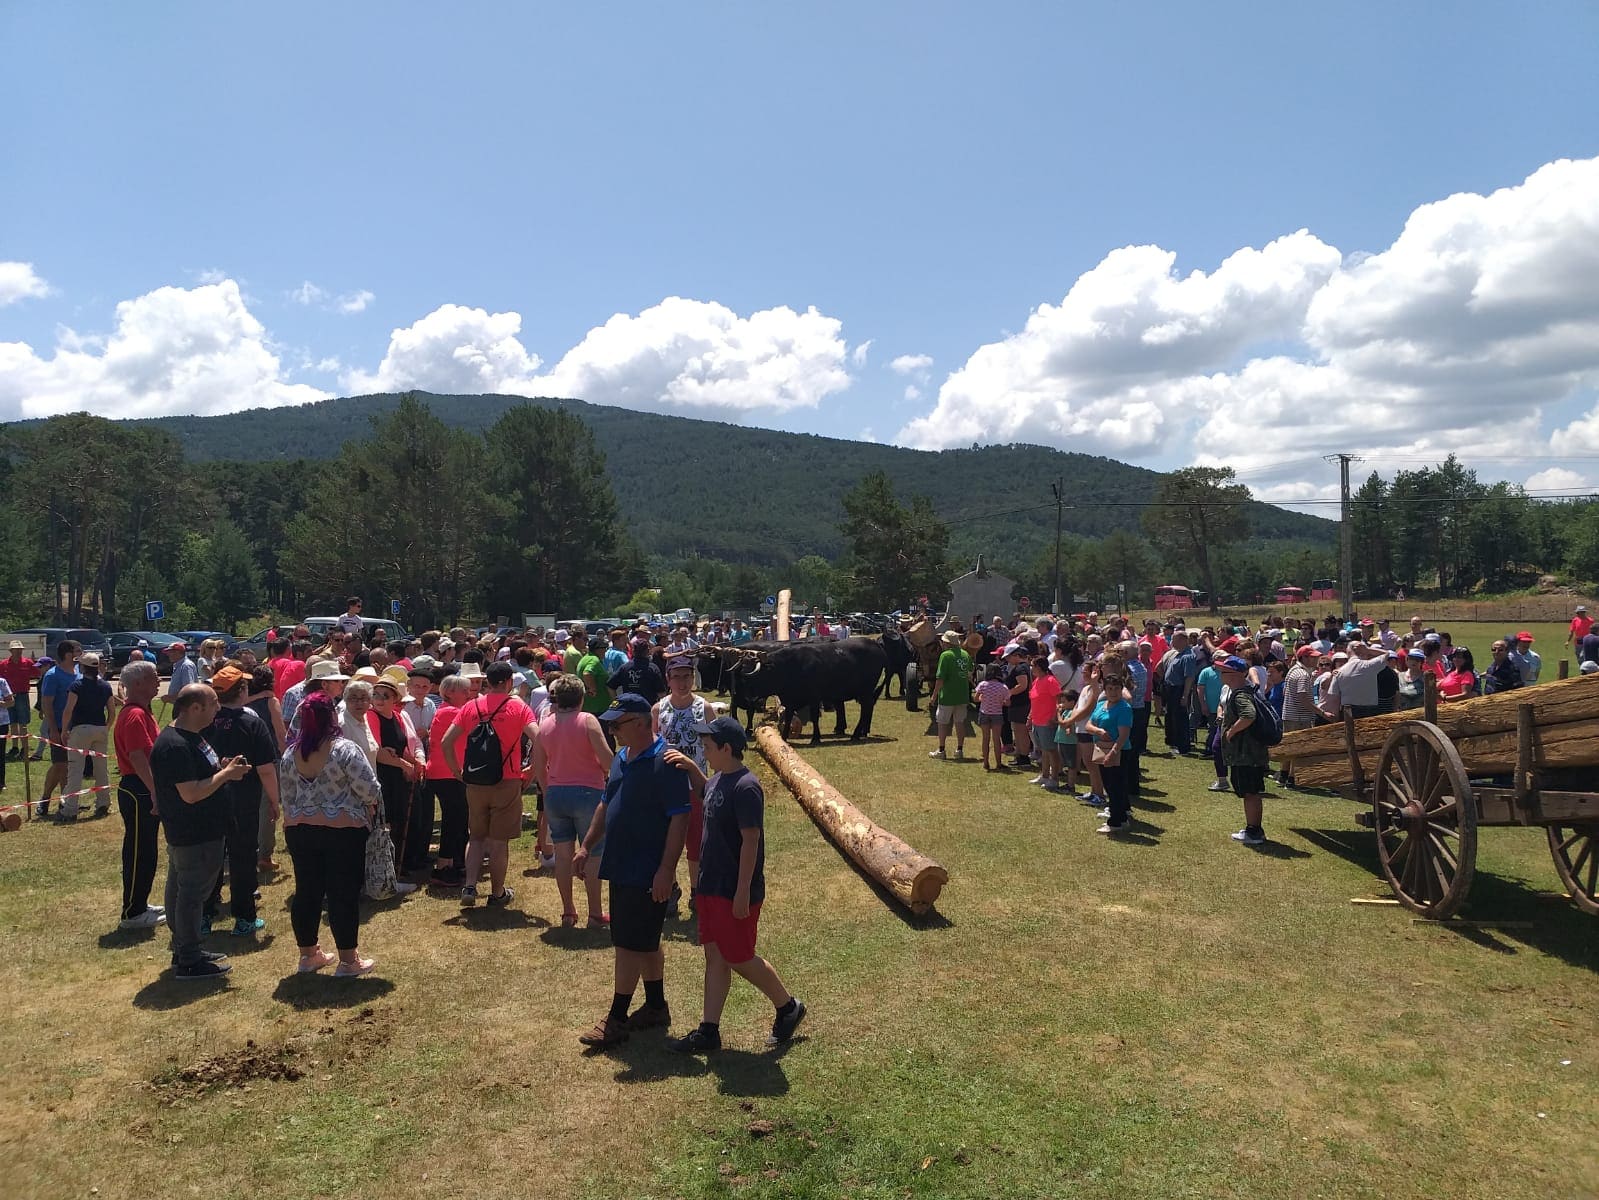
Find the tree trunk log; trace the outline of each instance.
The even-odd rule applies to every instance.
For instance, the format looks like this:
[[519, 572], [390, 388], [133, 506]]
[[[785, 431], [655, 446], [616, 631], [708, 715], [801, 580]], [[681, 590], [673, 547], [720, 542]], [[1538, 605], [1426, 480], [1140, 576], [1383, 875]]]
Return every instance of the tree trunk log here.
[[833, 842], [898, 901], [919, 916], [929, 912], [948, 879], [947, 870], [875, 824], [845, 798], [780, 737], [775, 726], [762, 726], [754, 734], [757, 745], [774, 771]]
[[778, 641], [789, 641], [791, 629], [790, 621], [792, 594], [790, 589], [781, 589], [777, 595], [777, 601], [774, 617], [773, 638]]
[[[1534, 723], [1541, 727], [1599, 719], [1599, 676], [1589, 675], [1521, 688], [1469, 700], [1439, 703], [1437, 724], [1458, 745], [1465, 738], [1516, 731], [1518, 706], [1529, 699], [1534, 705]], [[1273, 759], [1297, 762], [1322, 755], [1345, 754], [1344, 726], [1337, 723], [1287, 733], [1272, 754]], [[1421, 717], [1420, 709], [1360, 718], [1356, 723], [1356, 749], [1362, 752], [1379, 750], [1396, 724]]]

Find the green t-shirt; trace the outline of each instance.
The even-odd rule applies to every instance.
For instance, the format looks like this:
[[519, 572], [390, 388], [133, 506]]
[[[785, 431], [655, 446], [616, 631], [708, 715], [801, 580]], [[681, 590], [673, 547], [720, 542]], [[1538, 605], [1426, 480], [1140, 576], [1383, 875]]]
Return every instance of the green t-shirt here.
[[584, 711], [597, 715], [606, 711], [610, 705], [610, 697], [608, 687], [608, 674], [600, 657], [592, 654], [586, 654], [578, 661], [576, 674], [584, 683], [586, 688], [592, 683], [594, 695], [586, 695], [582, 707]]
[[567, 646], [562, 652], [562, 668], [565, 673], [572, 674], [578, 674], [580, 669], [579, 664], [585, 653], [574, 646]]
[[1256, 703], [1266, 703], [1253, 690], [1238, 688], [1231, 692], [1223, 707], [1223, 756], [1225, 765], [1267, 768], [1269, 764], [1269, 749], [1253, 729], [1245, 729], [1233, 738], [1225, 738], [1225, 730], [1239, 720], [1256, 718]]
[[970, 654], [962, 648], [953, 648], [942, 652], [938, 662], [936, 678], [939, 683], [938, 704], [943, 705], [965, 705], [971, 702], [971, 681], [972, 659]]

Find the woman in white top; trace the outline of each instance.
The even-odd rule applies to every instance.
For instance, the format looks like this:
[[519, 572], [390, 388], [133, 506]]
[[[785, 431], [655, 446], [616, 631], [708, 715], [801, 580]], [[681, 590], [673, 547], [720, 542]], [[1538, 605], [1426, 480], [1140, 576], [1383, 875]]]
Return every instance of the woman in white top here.
[[315, 693], [300, 706], [300, 739], [280, 760], [278, 775], [286, 844], [294, 866], [295, 892], [291, 906], [291, 920], [300, 954], [298, 969], [302, 974], [316, 971], [336, 961], [319, 944], [320, 917], [325, 900], [337, 954], [337, 976], [347, 978], [367, 974], [375, 964], [358, 953], [359, 897], [365, 875], [366, 846], [370, 829], [378, 818], [381, 794], [375, 773], [364, 751], [346, 736], [331, 699]]
[[[667, 748], [677, 750], [695, 761], [702, 774], [709, 774], [701, 738], [693, 727], [707, 722], [713, 714], [706, 700], [693, 692], [695, 671], [694, 660], [686, 657], [669, 659], [666, 676], [669, 690], [654, 706], [652, 720], [655, 733], [663, 739]], [[691, 808], [685, 844], [691, 890], [697, 878], [703, 832], [704, 800], [702, 791], [691, 786]], [[668, 912], [675, 917], [681, 890], [675, 880]], [[691, 892], [691, 910], [694, 905]]]
[[355, 679], [345, 687], [339, 711], [342, 734], [359, 748], [366, 756], [369, 764], [375, 769], [379, 747], [371, 731], [367, 718], [372, 702], [372, 684], [365, 679]]

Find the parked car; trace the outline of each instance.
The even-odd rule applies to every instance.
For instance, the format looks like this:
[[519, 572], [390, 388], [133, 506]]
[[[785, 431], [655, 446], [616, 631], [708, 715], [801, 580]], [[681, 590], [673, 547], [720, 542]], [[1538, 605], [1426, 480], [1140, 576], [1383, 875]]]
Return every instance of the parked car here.
[[56, 648], [61, 640], [68, 639], [79, 643], [82, 650], [95, 652], [104, 656], [109, 654], [110, 646], [105, 632], [97, 629], [80, 628], [33, 627], [12, 631], [17, 635], [39, 635], [45, 637], [45, 654], [53, 659], [56, 655]]
[[231, 655], [238, 644], [238, 640], [235, 636], [221, 631], [207, 630], [189, 630], [187, 631], [176, 631], [172, 636], [185, 642], [192, 654], [197, 651], [201, 643], [207, 640], [222, 640], [225, 654]]
[[[273, 641], [290, 639], [297, 625], [287, 624], [264, 628], [249, 638], [236, 642], [226, 651], [231, 657], [247, 649], [251, 650], [259, 661], [266, 662], [268, 655], [267, 648], [269, 640]], [[327, 639], [323, 636], [317, 636], [314, 628], [312, 641], [319, 644]], [[275, 635], [269, 639], [269, 634]]]
[[597, 636], [608, 636], [611, 629], [616, 628], [619, 624], [617, 620], [602, 619], [583, 621], [586, 634], [591, 637]]
[[146, 658], [154, 662], [160, 675], [171, 675], [171, 661], [166, 651], [169, 646], [184, 639], [172, 634], [150, 631], [119, 631], [107, 635], [110, 647], [111, 669], [112, 673], [120, 671], [130, 660], [132, 650], [142, 646], [146, 651]]
[[[375, 629], [382, 629], [387, 640], [409, 640], [410, 634], [395, 621], [386, 619], [368, 618], [363, 617], [362, 621], [363, 625], [363, 642], [370, 638]], [[325, 642], [329, 634], [339, 626], [340, 616], [306, 618], [303, 623], [312, 631], [314, 641]]]

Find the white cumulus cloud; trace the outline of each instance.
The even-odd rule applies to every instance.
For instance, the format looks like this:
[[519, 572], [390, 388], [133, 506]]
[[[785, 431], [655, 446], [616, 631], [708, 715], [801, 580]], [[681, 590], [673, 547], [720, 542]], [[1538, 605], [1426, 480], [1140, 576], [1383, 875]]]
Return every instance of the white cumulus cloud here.
[[931, 356], [924, 354], [900, 355], [889, 362], [889, 368], [899, 374], [925, 379], [928, 371], [933, 364], [934, 360]]
[[489, 313], [483, 309], [446, 303], [406, 328], [392, 330], [386, 354], [374, 372], [351, 371], [344, 379], [351, 392], [373, 393], [417, 389], [441, 393], [481, 394], [498, 393], [539, 395], [535, 376], [541, 361], [520, 342], [521, 316], [516, 312]]
[[815, 407], [822, 399], [847, 387], [851, 380], [841, 322], [810, 308], [801, 314], [786, 306], [757, 311], [744, 318], [719, 303], [670, 297], [634, 316], [619, 313], [593, 329], [542, 378], [543, 394], [568, 396], [599, 403], [732, 418], [752, 410], [786, 411]]
[[16, 261], [0, 261], [0, 308], [25, 299], [47, 296], [50, 291], [48, 284], [36, 272], [32, 263]]
[[1060, 305], [1040, 305], [1018, 333], [980, 348], [942, 384], [932, 411], [904, 426], [898, 441], [930, 447], [1024, 440], [1129, 456], [1179, 451], [1190, 461], [1228, 464], [1250, 472], [1256, 495], [1289, 502], [1321, 497], [1325, 485], [1306, 482], [1302, 463], [1271, 476], [1284, 454], [1283, 432], [1312, 431], [1317, 448], [1365, 454], [1382, 470], [1381, 457], [1502, 452], [1504, 445], [1545, 442], [1568, 452], [1599, 451], [1599, 407], [1552, 433], [1544, 424], [1547, 408], [1599, 385], [1599, 159], [1548, 163], [1520, 183], [1484, 195], [1458, 194], [1418, 207], [1386, 250], [1344, 257], [1305, 231], [1232, 255], [1212, 273], [1175, 274], [1173, 253], [1153, 246], [1118, 249], [1076, 280]]
[[1100, 452], [1139, 453], [1160, 450], [1169, 436], [1168, 413], [1179, 398], [1175, 388], [1195, 372], [1222, 368], [1252, 341], [1293, 333], [1302, 322], [1310, 299], [1340, 265], [1339, 252], [1302, 230], [1257, 249], [1239, 249], [1210, 273], [1176, 274], [1174, 253], [1152, 245], [1116, 249], [1075, 282], [1059, 305], [1043, 304], [1032, 312], [1020, 332], [980, 348], [940, 386], [934, 410], [904, 426], [899, 441], [924, 448], [944, 448], [979, 441], [1035, 441]]
[[343, 294], [336, 299], [335, 306], [340, 313], [347, 314], [356, 314], [364, 311], [375, 298], [374, 293], [369, 290], [362, 289], [357, 291]]
[[1563, 467], [1551, 467], [1534, 473], [1526, 478], [1524, 486], [1529, 492], [1554, 491], [1575, 491], [1593, 488], [1593, 483], [1586, 475]]
[[857, 368], [865, 365], [873, 340], [868, 339], [855, 346], [851, 353], [851, 361]]
[[249, 311], [235, 280], [189, 288], [163, 287], [117, 305], [113, 330], [104, 336], [62, 329], [48, 358], [22, 342], [0, 342], [0, 419], [8, 420], [83, 411], [116, 418], [148, 417], [170, 414], [207, 414], [320, 400], [328, 394], [310, 386], [285, 383], [278, 355], [270, 348], [264, 327]]

